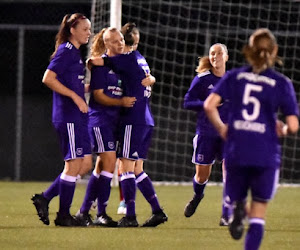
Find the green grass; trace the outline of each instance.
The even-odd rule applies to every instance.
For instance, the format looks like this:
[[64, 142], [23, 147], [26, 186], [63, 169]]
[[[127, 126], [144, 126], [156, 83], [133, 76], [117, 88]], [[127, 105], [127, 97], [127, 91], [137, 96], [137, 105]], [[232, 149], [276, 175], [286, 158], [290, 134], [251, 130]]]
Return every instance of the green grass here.
[[[192, 186], [157, 186], [156, 190], [161, 204], [170, 218], [168, 222], [155, 228], [76, 228], [67, 228], [55, 227], [53, 222], [58, 208], [58, 197], [50, 203], [50, 226], [46, 226], [39, 221], [30, 199], [32, 194], [44, 190], [49, 183], [26, 182], [28, 183], [0, 182], [0, 249], [7, 249], [131, 249], [182, 249], [187, 250], [192, 249], [211, 250], [228, 249], [232, 250], [243, 249], [243, 240], [237, 241], [232, 240], [226, 227], [219, 227], [218, 224], [221, 211], [221, 186], [208, 186], [206, 190], [206, 196], [199, 206], [195, 215], [188, 219], [183, 216], [183, 210], [186, 203], [192, 196]], [[282, 250], [295, 250], [300, 248], [300, 211], [299, 207], [300, 197], [300, 188], [279, 188], [274, 201], [271, 202], [268, 209], [265, 235], [261, 249]], [[138, 190], [136, 203], [137, 217], [139, 223], [143, 223], [151, 214], [151, 209]], [[113, 188], [107, 211], [116, 221], [122, 217], [116, 213], [119, 201], [117, 188]], [[76, 190], [71, 211], [74, 215], [82, 203], [86, 185], [78, 184]]]

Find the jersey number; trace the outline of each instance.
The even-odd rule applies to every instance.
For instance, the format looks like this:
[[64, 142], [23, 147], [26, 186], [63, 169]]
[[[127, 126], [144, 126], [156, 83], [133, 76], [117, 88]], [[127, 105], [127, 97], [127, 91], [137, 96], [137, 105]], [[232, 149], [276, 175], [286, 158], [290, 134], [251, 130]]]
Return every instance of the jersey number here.
[[259, 100], [255, 97], [250, 95], [252, 91], [257, 92], [261, 92], [263, 89], [263, 87], [261, 86], [251, 84], [247, 83], [249, 84], [246, 84], [244, 93], [243, 98], [243, 104], [245, 105], [252, 104], [253, 106], [253, 112], [249, 114], [247, 110], [245, 109], [242, 110], [242, 115], [245, 120], [250, 121], [256, 120], [259, 115], [260, 111], [261, 104]]

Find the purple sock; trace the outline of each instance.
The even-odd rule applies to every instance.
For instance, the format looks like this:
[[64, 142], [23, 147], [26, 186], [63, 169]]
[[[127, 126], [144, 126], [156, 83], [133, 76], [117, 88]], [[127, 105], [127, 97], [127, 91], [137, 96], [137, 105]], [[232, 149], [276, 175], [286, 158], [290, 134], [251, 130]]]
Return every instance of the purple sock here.
[[94, 173], [92, 173], [88, 182], [88, 183], [84, 199], [81, 207], [80, 210], [81, 213], [88, 213], [94, 200], [96, 199], [97, 195], [99, 181], [98, 177], [95, 176]]
[[136, 182], [138, 187], [145, 198], [151, 206], [152, 210], [152, 213], [155, 213], [161, 210], [156, 193], [151, 180], [145, 172], [141, 172], [140, 174], [136, 176]]
[[59, 191], [60, 201], [59, 213], [63, 215], [70, 214], [70, 209], [74, 194], [76, 183], [76, 176], [75, 178], [74, 176], [75, 180], [73, 181], [62, 179], [60, 179]]
[[45, 198], [49, 201], [51, 201], [54, 197], [59, 195], [59, 186], [61, 173], [48, 188], [45, 192], [43, 192], [44, 199]]
[[260, 246], [263, 237], [264, 231], [264, 226], [265, 222], [263, 219], [257, 218], [251, 218], [249, 221], [250, 224], [249, 227], [246, 237], [245, 242], [245, 250], [258, 250]]
[[108, 203], [109, 198], [111, 189], [111, 181], [113, 177], [113, 174], [106, 171], [102, 171], [100, 175], [98, 187], [99, 187], [98, 192], [97, 199], [98, 197], [98, 215], [99, 215], [106, 211], [106, 207]]
[[133, 172], [126, 172], [121, 175], [121, 182], [123, 194], [125, 201], [125, 203], [127, 207], [127, 211], [126, 216], [134, 217], [136, 216], [135, 209], [136, 188], [135, 176]]
[[193, 179], [193, 186], [194, 192], [196, 197], [200, 198], [203, 195], [204, 191], [204, 190], [206, 186], [207, 181], [202, 184], [198, 183], [195, 179], [195, 176]]

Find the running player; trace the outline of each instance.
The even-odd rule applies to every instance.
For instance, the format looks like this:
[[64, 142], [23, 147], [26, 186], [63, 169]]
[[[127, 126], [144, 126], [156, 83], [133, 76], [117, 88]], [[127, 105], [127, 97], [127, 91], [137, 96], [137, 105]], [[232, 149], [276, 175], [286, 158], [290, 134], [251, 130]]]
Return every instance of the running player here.
[[[184, 210], [184, 215], [187, 217], [191, 217], [195, 212], [197, 207], [204, 196], [204, 190], [211, 174], [211, 169], [216, 159], [221, 160], [223, 159], [223, 141], [214, 128], [209, 122], [203, 108], [204, 101], [210, 93], [213, 88], [225, 73], [226, 71], [226, 63], [228, 60], [228, 52], [227, 48], [224, 44], [216, 43], [210, 47], [209, 56], [201, 57], [196, 71], [198, 74], [193, 80], [189, 89], [184, 99], [184, 108], [196, 111], [198, 116], [197, 123], [196, 134], [193, 140], [194, 151], [192, 161], [195, 165], [196, 173], [193, 179], [193, 186], [194, 194], [193, 198], [189, 201]], [[222, 214], [220, 224], [222, 226], [228, 225], [228, 220], [230, 213], [230, 204], [225, 190], [225, 171], [224, 160], [222, 165], [223, 171], [223, 199]], [[221, 114], [223, 122], [226, 119], [228, 103], [224, 102], [218, 109]]]
[[[63, 171], [53, 184], [51, 188], [59, 192], [60, 201], [59, 204], [59, 211], [55, 220], [55, 225], [60, 226], [77, 226], [79, 225], [75, 218], [70, 215], [70, 209], [75, 189], [76, 179], [84, 167], [90, 168], [91, 164], [84, 165], [84, 158], [88, 157], [88, 162], [91, 163], [91, 148], [89, 139], [87, 126], [88, 118], [87, 114], [88, 110], [84, 95], [84, 84], [85, 68], [81, 58], [79, 47], [84, 44], [87, 44], [91, 34], [90, 29], [91, 25], [89, 20], [82, 14], [77, 13], [66, 15], [63, 19], [58, 33], [56, 36], [56, 41], [55, 50], [51, 57], [51, 61], [43, 77], [43, 83], [53, 90], [53, 104], [52, 121], [60, 140], [61, 149], [64, 156], [65, 164]], [[32, 199], [41, 221], [49, 226], [48, 209], [48, 196], [54, 190], [47, 190], [43, 195], [34, 195]]]
[[[278, 45], [275, 38], [269, 29], [257, 29], [250, 37], [249, 42], [243, 49], [244, 56], [250, 65], [239, 68], [228, 73], [222, 78], [205, 102], [204, 107], [208, 117], [222, 137], [226, 139], [225, 152], [227, 175], [226, 185], [227, 191], [234, 205], [233, 218], [229, 226], [231, 236], [235, 239], [241, 239], [244, 229], [244, 221], [246, 214], [245, 206], [248, 190], [250, 190], [252, 198], [248, 215], [249, 221], [249, 226], [245, 241], [245, 249], [259, 249], [264, 234], [265, 216], [268, 203], [275, 193], [279, 177], [279, 171], [281, 154], [278, 136], [297, 133], [299, 127], [298, 118], [299, 112], [296, 98], [292, 83], [289, 79], [271, 68], [277, 60]], [[228, 125], [224, 124], [219, 116], [218, 107], [222, 99], [229, 99], [229, 108]], [[279, 108], [285, 117], [286, 124], [277, 120], [277, 112]]]

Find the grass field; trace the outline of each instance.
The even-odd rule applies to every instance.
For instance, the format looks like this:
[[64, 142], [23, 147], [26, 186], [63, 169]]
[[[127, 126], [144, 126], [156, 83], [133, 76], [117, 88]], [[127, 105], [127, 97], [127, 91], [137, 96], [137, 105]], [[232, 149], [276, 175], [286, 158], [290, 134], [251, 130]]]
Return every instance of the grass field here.
[[[156, 188], [159, 199], [169, 217], [168, 222], [155, 228], [101, 228], [97, 227], [89, 228], [67, 228], [55, 227], [54, 222], [58, 205], [58, 197], [50, 203], [50, 226], [46, 226], [39, 221], [30, 199], [32, 194], [44, 190], [50, 183], [25, 182], [27, 183], [0, 182], [0, 249], [135, 249], [199, 249], [203, 250], [210, 249], [215, 250], [224, 249], [243, 249], [243, 240], [237, 241], [232, 240], [226, 227], [218, 226], [221, 209], [221, 186], [208, 186], [205, 198], [199, 206], [195, 215], [188, 219], [183, 216], [183, 208], [192, 195], [192, 186], [157, 186]], [[270, 204], [267, 215], [267, 222], [264, 240], [261, 249], [282, 250], [300, 250], [300, 211], [299, 207], [300, 197], [300, 188], [279, 188], [274, 201]], [[137, 197], [137, 219], [141, 225], [151, 215], [151, 209], [138, 190]], [[113, 188], [107, 211], [116, 221], [122, 217], [116, 214], [119, 201], [117, 188]], [[76, 190], [71, 211], [74, 215], [82, 203], [85, 190], [85, 184], [78, 184]]]

